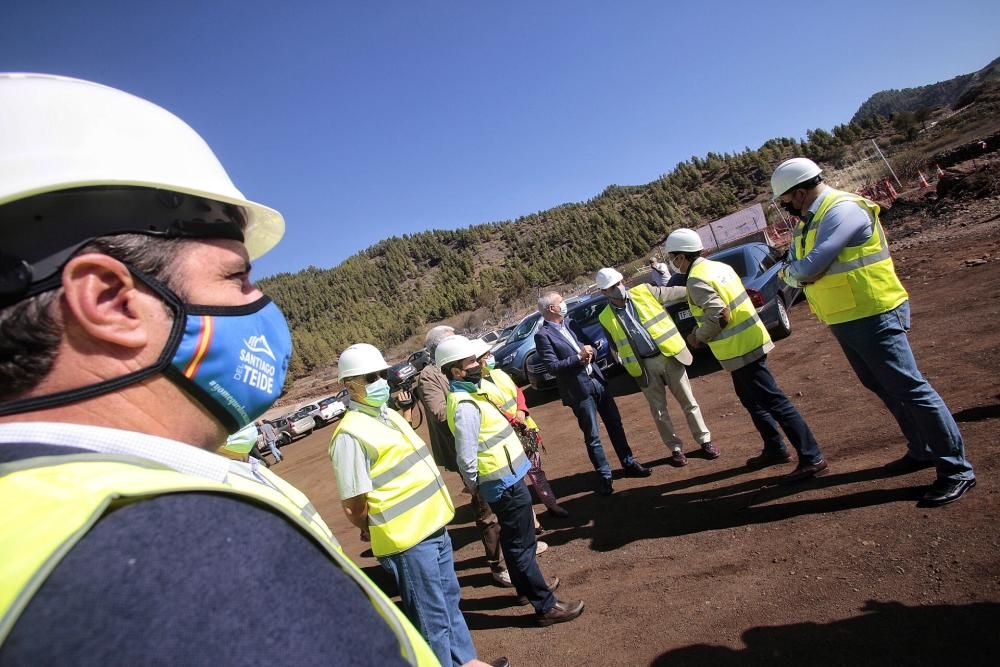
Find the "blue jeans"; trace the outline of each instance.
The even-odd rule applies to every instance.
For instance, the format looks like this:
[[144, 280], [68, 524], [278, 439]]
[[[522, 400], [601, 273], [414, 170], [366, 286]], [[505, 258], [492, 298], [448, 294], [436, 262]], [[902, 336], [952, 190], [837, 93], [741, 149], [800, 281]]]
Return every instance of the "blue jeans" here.
[[425, 639], [442, 665], [460, 666], [476, 658], [476, 653], [467, 624], [459, 608], [460, 588], [454, 569], [452, 543], [445, 527], [441, 529], [409, 549], [397, 554], [377, 558], [383, 568], [392, 574], [396, 581], [406, 615]]
[[764, 443], [764, 451], [773, 454], [783, 454], [787, 451], [781, 435], [782, 430], [797, 452], [800, 464], [815, 464], [823, 459], [817, 442], [807, 424], [797, 409], [779, 387], [766, 364], [766, 355], [731, 373], [735, 390], [740, 401], [749, 414]]
[[604, 479], [611, 479], [612, 472], [601, 443], [597, 419], [598, 413], [604, 423], [616, 453], [623, 467], [627, 467], [635, 462], [634, 457], [623, 428], [620, 414], [612, 395], [603, 383], [591, 378], [592, 390], [588, 398], [572, 408], [584, 437], [588, 455], [594, 468]]
[[278, 445], [276, 440], [271, 440], [266, 442], [267, 445], [270, 449], [272, 455], [275, 459], [276, 462], [280, 462], [283, 458], [280, 453]]
[[526, 597], [538, 614], [546, 613], [556, 604], [556, 597], [548, 587], [537, 563], [536, 554], [536, 540], [531, 496], [525, 482], [521, 479], [503, 491], [498, 499], [490, 503], [490, 507], [499, 519], [500, 527], [500, 543], [511, 580], [518, 594]]
[[919, 371], [907, 338], [910, 322], [909, 302], [905, 301], [894, 310], [830, 327], [862, 385], [877, 395], [895, 418], [907, 442], [909, 456], [919, 460], [934, 460], [939, 479], [966, 480], [975, 478], [972, 466], [965, 458], [963, 438], [951, 413], [939, 395]]

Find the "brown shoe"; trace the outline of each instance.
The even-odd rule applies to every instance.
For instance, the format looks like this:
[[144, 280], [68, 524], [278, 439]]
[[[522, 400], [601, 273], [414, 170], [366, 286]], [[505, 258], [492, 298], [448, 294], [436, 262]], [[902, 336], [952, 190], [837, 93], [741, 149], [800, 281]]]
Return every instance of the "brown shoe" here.
[[680, 450], [674, 450], [671, 455], [669, 460], [670, 464], [676, 467], [682, 467], [688, 464], [687, 458], [684, 453]]
[[710, 441], [705, 443], [701, 444], [701, 449], [702, 451], [708, 459], [715, 459], [719, 457], [721, 453], [717, 446]]
[[799, 464], [793, 472], [784, 477], [783, 482], [788, 484], [797, 483], [814, 477], [821, 476], [829, 472], [827, 462], [821, 459], [820, 461], [814, 464]]
[[[550, 581], [546, 581], [546, 585], [550, 591], [554, 592], [558, 588], [561, 583], [559, 577], [555, 577]], [[518, 596], [517, 601], [518, 606], [525, 606], [530, 603], [526, 596]]]
[[557, 601], [553, 608], [543, 614], [538, 614], [536, 617], [538, 625], [544, 626], [571, 621], [580, 616], [584, 609], [584, 601]]

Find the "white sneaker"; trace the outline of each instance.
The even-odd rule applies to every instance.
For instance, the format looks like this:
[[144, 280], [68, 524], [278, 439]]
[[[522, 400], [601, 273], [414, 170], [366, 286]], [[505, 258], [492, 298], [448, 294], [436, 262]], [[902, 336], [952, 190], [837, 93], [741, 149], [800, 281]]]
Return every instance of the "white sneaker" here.
[[542, 541], [536, 541], [536, 556], [541, 554], [545, 552], [549, 548], [547, 543]]
[[513, 587], [513, 585], [508, 571], [505, 569], [501, 571], [493, 571], [492, 576], [497, 585], [504, 587]]

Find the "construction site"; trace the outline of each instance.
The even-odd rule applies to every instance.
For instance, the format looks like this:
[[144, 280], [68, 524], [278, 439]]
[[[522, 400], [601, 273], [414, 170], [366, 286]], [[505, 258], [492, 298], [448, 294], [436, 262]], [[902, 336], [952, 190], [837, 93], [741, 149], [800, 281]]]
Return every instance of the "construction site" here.
[[[906, 446], [892, 417], [875, 397], [862, 389], [831, 334], [801, 302], [790, 309], [793, 333], [768, 356], [770, 366], [825, 448], [832, 474], [790, 488], [778, 484], [785, 467], [750, 471], [742, 463], [760, 449], [760, 438], [734, 395], [728, 374], [714, 371], [691, 380], [722, 456], [715, 460], [700, 459], [689, 442], [690, 465], [671, 468], [643, 398], [628, 375], [616, 375], [611, 382], [633, 450], [654, 472], [648, 479], [617, 479], [614, 496], [602, 497], [592, 493], [591, 470], [576, 422], [554, 393], [527, 392], [547, 447], [542, 462], [569, 519], [550, 518], [536, 505], [549, 548], [538, 560], [546, 576], [559, 576], [566, 594], [586, 601], [586, 613], [572, 625], [540, 629], [509, 592], [492, 586], [468, 503], [456, 475], [445, 476], [459, 512], [450, 528], [466, 618], [482, 654], [507, 656], [517, 664], [582, 665], [846, 665], [891, 662], [910, 665], [995, 664], [1000, 648], [994, 628], [1000, 621], [1000, 499], [1000, 475], [1000, 337], [993, 322], [1000, 316], [1000, 160], [995, 149], [957, 160], [924, 187], [918, 182], [902, 192], [883, 218], [898, 273], [909, 291], [913, 317], [911, 343], [924, 373], [942, 395], [959, 423], [980, 484], [958, 504], [937, 510], [914, 507], [921, 491], [933, 478], [933, 470], [892, 477], [880, 468], [901, 455]], [[342, 514], [327, 451], [333, 427], [326, 427], [284, 449], [286, 459], [275, 470], [309, 495], [351, 556], [390, 594], [395, 585]]]

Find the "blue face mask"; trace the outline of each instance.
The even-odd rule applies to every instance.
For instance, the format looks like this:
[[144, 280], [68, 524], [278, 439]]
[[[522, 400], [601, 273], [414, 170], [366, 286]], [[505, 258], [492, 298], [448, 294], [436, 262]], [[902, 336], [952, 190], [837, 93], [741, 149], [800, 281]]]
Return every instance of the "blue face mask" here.
[[390, 391], [387, 379], [380, 379], [370, 384], [366, 384], [366, 396], [363, 402], [372, 407], [380, 407], [388, 401]]
[[210, 306], [183, 304], [184, 329], [169, 366], [165, 371], [166, 375], [201, 403], [232, 432], [245, 426], [264, 413], [280, 395], [284, 382], [292, 349], [292, 343], [287, 323], [279, 308], [265, 296], [252, 303], [242, 306]]
[[496, 359], [491, 355], [487, 357], [485, 364], [488, 369], [492, 370], [496, 368]]
[[560, 316], [565, 318], [567, 314], [568, 310], [568, 308], [565, 302], [560, 302], [559, 309]]
[[265, 297], [244, 306], [215, 306], [187, 304], [161, 282], [130, 266], [133, 276], [157, 294], [173, 313], [174, 321], [167, 341], [157, 360], [152, 365], [100, 382], [59, 392], [0, 404], [0, 415], [13, 414], [65, 405], [114, 392], [162, 373], [202, 405], [221, 423], [228, 433], [234, 433], [250, 423], [272, 405], [281, 393], [292, 349], [291, 336], [285, 319], [278, 307]]

